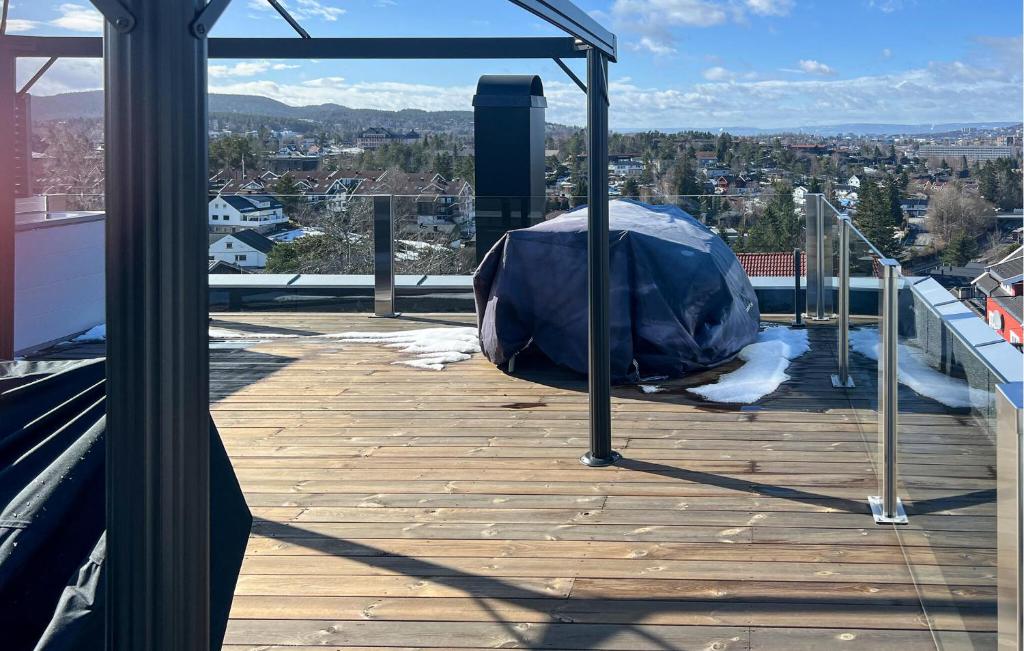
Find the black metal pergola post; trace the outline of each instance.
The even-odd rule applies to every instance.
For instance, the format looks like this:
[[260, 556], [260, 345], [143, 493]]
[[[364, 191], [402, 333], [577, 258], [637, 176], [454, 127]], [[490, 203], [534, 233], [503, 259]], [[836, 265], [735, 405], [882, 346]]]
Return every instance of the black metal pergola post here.
[[619, 455], [612, 450], [610, 397], [611, 377], [610, 359], [609, 284], [609, 209], [608, 186], [608, 60], [605, 54], [594, 47], [587, 52], [587, 67], [588, 207], [589, 222], [588, 227], [588, 363], [590, 450], [580, 458], [587, 466], [607, 466], [618, 460]]
[[[209, 450], [206, 240], [207, 146], [206, 59], [551, 59], [568, 72], [562, 60], [587, 58], [589, 209], [588, 263], [591, 447], [582, 460], [589, 465], [608, 465], [618, 457], [611, 449], [608, 200], [607, 185], [608, 63], [617, 59], [616, 37], [568, 0], [509, 0], [569, 34], [565, 37], [491, 38], [312, 38], [291, 19], [301, 38], [206, 38], [230, 0], [91, 0], [107, 19], [105, 37], [0, 36], [0, 118], [13, 111], [17, 57], [104, 57], [105, 65], [106, 115], [107, 305], [107, 650], [200, 651], [209, 647]], [[0, 360], [13, 356], [14, 232], [15, 208], [10, 174], [0, 174]], [[0, 147], [13, 141], [10, 120], [0, 119]], [[288, 20], [283, 4], [271, 3]]]
[[106, 637], [108, 649], [166, 651], [210, 647], [209, 558], [209, 420], [206, 245], [207, 201], [207, 137], [206, 43], [189, 29], [204, 4], [203, 0], [121, 0], [130, 17], [108, 14], [104, 46], [105, 69], [107, 366], [107, 484]]

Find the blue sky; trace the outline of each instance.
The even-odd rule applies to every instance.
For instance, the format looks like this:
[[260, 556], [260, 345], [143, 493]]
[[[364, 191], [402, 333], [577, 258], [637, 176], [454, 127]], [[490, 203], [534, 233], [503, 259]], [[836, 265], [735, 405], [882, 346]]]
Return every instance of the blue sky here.
[[[611, 67], [611, 125], [622, 128], [755, 126], [779, 127], [860, 122], [933, 122], [1018, 120], [1022, 118], [1021, 0], [986, 0], [982, 3], [959, 0], [580, 0], [576, 3], [618, 34], [621, 60]], [[477, 77], [485, 73], [538, 73], [543, 77], [549, 99], [548, 120], [578, 124], [585, 120], [583, 95], [548, 61], [211, 61], [210, 91], [260, 94], [295, 105], [331, 102], [365, 108], [468, 109]], [[558, 35], [558, 31], [505, 0], [285, 0], [312, 36], [511, 36]], [[88, 2], [15, 2], [10, 12], [12, 33], [84, 35], [100, 33], [101, 21]], [[212, 36], [294, 36], [287, 24], [262, 0], [233, 0]], [[70, 60], [59, 62], [35, 88], [38, 95], [101, 87], [98, 61]], [[25, 62], [19, 74], [29, 77], [36, 62]], [[571, 62], [582, 77], [581, 62]]]

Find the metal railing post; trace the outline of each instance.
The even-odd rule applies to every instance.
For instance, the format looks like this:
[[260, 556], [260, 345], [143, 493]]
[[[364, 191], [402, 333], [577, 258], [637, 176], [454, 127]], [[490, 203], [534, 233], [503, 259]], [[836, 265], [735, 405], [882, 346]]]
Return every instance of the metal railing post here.
[[998, 385], [996, 393], [997, 501], [997, 611], [998, 649], [1020, 649], [1024, 643], [1024, 621], [1022, 617], [1022, 598], [1024, 594], [1024, 575], [1022, 571], [1022, 551], [1024, 547], [1024, 534], [1022, 508], [1024, 501], [1021, 482], [1024, 477], [1024, 434], [1024, 383], [1016, 382]]
[[374, 278], [374, 316], [378, 317], [391, 318], [399, 315], [395, 310], [394, 235], [393, 196], [388, 195], [373, 196]]
[[896, 260], [884, 258], [879, 261], [883, 271], [882, 283], [881, 338], [878, 358], [879, 372], [879, 387], [878, 422], [880, 445], [879, 495], [868, 497], [876, 524], [907, 524], [907, 517], [897, 493], [898, 458], [898, 315], [899, 265]]
[[832, 386], [838, 388], [852, 388], [854, 384], [849, 374], [849, 334], [850, 298], [850, 218], [844, 215], [839, 217], [839, 270], [838, 303], [838, 340], [837, 344], [838, 360], [838, 373], [832, 376]]
[[790, 326], [797, 328], [801, 328], [805, 327], [802, 316], [802, 311], [800, 301], [802, 261], [802, 253], [800, 248], [795, 248], [793, 254], [794, 286], [794, 319]]
[[825, 310], [824, 291], [825, 284], [824, 279], [824, 211], [825, 207], [824, 196], [819, 194], [816, 198], [817, 207], [816, 212], [816, 272], [815, 277], [816, 291], [815, 320], [826, 320]]

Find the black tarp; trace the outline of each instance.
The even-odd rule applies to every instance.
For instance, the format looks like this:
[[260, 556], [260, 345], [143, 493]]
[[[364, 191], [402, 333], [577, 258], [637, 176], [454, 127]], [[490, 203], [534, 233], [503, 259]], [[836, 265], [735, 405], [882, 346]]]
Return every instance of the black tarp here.
[[[105, 364], [101, 359], [72, 362], [0, 364], [0, 504], [4, 504], [0, 517], [0, 621], [4, 649], [47, 651], [102, 651], [104, 644], [104, 610], [105, 428]], [[221, 648], [233, 594], [251, 525], [251, 517], [220, 438], [211, 419], [211, 648]]]
[[[610, 313], [612, 378], [616, 384], [655, 374], [676, 377], [723, 363], [756, 339], [760, 317], [755, 293], [740, 263], [724, 241], [677, 206], [650, 206], [635, 200], [610, 201]], [[482, 349], [488, 359], [500, 366], [530, 345], [557, 363], [582, 373], [587, 373], [588, 328], [587, 293], [587, 209], [582, 208], [530, 228], [508, 232], [489, 252], [475, 272], [473, 282]]]

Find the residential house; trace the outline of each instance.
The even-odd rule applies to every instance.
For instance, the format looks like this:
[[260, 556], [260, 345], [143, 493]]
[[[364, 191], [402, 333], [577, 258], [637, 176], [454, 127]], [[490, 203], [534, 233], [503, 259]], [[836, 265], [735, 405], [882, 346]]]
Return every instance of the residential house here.
[[929, 201], [927, 195], [918, 195], [902, 199], [900, 203], [902, 211], [907, 218], [918, 218], [923, 217], [927, 214]]
[[986, 318], [990, 326], [1009, 342], [1017, 346], [1021, 346], [1024, 336], [1021, 325], [1024, 320], [1024, 266], [1024, 247], [1021, 247], [996, 264], [987, 266], [984, 273], [971, 282], [986, 298], [985, 305]]
[[305, 172], [318, 170], [321, 166], [321, 158], [318, 154], [310, 155], [294, 149], [288, 148], [284, 148], [266, 159], [270, 170], [278, 174], [286, 172], [294, 172], [298, 171]]
[[208, 219], [210, 233], [229, 233], [249, 229], [264, 233], [274, 229], [288, 222], [283, 210], [283, 205], [273, 196], [249, 194], [218, 194], [209, 201]]
[[610, 162], [608, 168], [610, 173], [616, 176], [625, 177], [631, 177], [635, 178], [640, 176], [643, 172], [645, 168], [642, 162], [631, 159], [621, 159]]
[[805, 205], [806, 201], [806, 196], [808, 189], [802, 185], [794, 188], [792, 193], [794, 204], [800, 206]]
[[[360, 184], [359, 194], [390, 194], [395, 196], [396, 213], [399, 217], [397, 228], [409, 230], [412, 224], [402, 222], [401, 216], [415, 214], [416, 219], [415, 230], [451, 233], [458, 229], [462, 236], [469, 237], [475, 230], [475, 193], [469, 182], [459, 178], [447, 179], [439, 174], [425, 174], [407, 173], [394, 170], [387, 170], [377, 178]], [[415, 204], [415, 208], [405, 208], [410, 202]]]
[[227, 234], [210, 235], [208, 259], [213, 269], [213, 263], [223, 262], [235, 265], [243, 269], [262, 268], [266, 266], [267, 256], [273, 247], [275, 243], [265, 236], [250, 229]]
[[847, 181], [846, 185], [850, 187], [859, 189], [861, 186], [861, 180], [857, 175], [853, 175]]
[[374, 150], [391, 143], [408, 144], [416, 142], [420, 139], [420, 135], [414, 130], [396, 132], [386, 128], [380, 127], [372, 127], [362, 131], [357, 138], [357, 146], [367, 150]]
[[699, 151], [695, 154], [698, 167], [704, 169], [714, 167], [718, 165], [717, 155], [715, 152], [703, 151]]
[[[793, 277], [794, 269], [794, 256], [792, 252], [755, 252], [745, 253], [739, 252], [736, 256], [748, 277]], [[801, 253], [801, 275], [806, 277], [806, 253]]]

